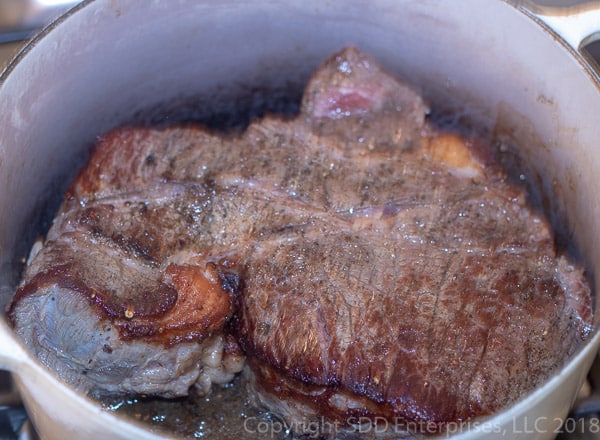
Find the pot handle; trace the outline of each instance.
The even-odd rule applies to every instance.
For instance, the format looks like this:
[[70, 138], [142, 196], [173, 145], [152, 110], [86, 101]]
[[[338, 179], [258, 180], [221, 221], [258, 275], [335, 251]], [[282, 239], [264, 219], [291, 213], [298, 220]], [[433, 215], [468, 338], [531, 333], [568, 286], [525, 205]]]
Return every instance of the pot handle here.
[[12, 331], [4, 320], [0, 320], [0, 369], [4, 370], [8, 370], [14, 373], [18, 374], [21, 366], [29, 362], [29, 357], [24, 347], [17, 340]]
[[[576, 6], [557, 8], [549, 8], [535, 7], [527, 8], [536, 20], [542, 23], [553, 32], [576, 52], [583, 55], [582, 49], [585, 45], [597, 39], [600, 39], [600, 1], [594, 1]], [[593, 65], [588, 62], [588, 67], [592, 68], [599, 76], [598, 66]], [[584, 55], [584, 59], [589, 60]]]

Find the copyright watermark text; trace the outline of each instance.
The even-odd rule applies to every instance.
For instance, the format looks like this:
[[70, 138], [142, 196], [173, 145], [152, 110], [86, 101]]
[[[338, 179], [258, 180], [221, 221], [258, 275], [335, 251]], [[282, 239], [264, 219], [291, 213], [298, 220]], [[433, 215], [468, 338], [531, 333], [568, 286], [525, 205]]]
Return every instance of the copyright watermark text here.
[[306, 438], [319, 438], [325, 434], [329, 437], [341, 432], [371, 435], [387, 435], [412, 433], [431, 434], [448, 437], [460, 433], [473, 430], [484, 433], [500, 435], [510, 439], [517, 434], [544, 434], [551, 433], [555, 435], [579, 433], [600, 434], [600, 418], [588, 418], [584, 419], [576, 418], [543, 417], [531, 418], [523, 417], [506, 424], [499, 424], [491, 420], [439, 423], [431, 422], [413, 422], [398, 418], [394, 419], [379, 417], [350, 417], [343, 421], [332, 421], [323, 417], [315, 419], [290, 423], [277, 419], [267, 419], [259, 417], [249, 417], [244, 420], [244, 430], [249, 434], [259, 434], [263, 437], [278, 439], [291, 437], [293, 433], [301, 434]]

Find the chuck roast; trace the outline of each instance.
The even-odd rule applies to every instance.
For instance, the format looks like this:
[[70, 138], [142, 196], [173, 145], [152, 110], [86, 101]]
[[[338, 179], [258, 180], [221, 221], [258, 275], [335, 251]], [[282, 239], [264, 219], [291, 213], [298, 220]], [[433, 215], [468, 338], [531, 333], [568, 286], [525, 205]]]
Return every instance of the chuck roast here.
[[164, 128], [125, 127], [101, 137], [89, 162], [73, 183], [44, 243], [34, 248], [8, 314], [15, 329], [39, 359], [80, 390], [101, 394], [140, 393], [171, 397], [184, 395], [194, 383], [206, 392], [212, 382], [227, 383], [246, 361], [245, 375], [255, 402], [283, 416], [298, 432], [311, 421], [324, 419], [351, 431], [359, 420], [385, 420], [408, 425], [432, 422], [437, 427], [498, 411], [549, 378], [591, 332], [591, 296], [582, 269], [555, 250], [553, 231], [544, 217], [528, 204], [524, 189], [511, 184], [493, 149], [479, 138], [443, 132], [427, 121], [428, 108], [416, 91], [385, 73], [372, 59], [351, 48], [336, 54], [318, 70], [306, 88], [300, 114], [292, 120], [271, 115], [251, 124], [241, 135], [218, 135], [193, 125]]

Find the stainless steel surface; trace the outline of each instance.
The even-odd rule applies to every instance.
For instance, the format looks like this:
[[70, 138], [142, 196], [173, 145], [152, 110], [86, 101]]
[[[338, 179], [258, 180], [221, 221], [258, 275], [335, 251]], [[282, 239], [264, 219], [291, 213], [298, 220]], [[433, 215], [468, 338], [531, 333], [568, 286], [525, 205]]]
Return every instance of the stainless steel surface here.
[[22, 47], [23, 43], [22, 41], [12, 42], [8, 43], [0, 44], [0, 71], [2, 70], [12, 57], [16, 54], [18, 50]]
[[29, 36], [38, 29], [46, 24], [80, 2], [82, 0], [0, 0], [0, 43], [15, 41], [19, 41]]

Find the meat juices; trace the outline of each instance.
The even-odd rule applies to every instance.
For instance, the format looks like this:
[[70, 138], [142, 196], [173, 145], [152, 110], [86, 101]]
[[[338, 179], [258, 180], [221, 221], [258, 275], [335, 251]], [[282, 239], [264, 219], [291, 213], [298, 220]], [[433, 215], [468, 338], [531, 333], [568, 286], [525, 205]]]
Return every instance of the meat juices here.
[[554, 235], [547, 221], [528, 204], [524, 190], [511, 184], [491, 148], [479, 140], [439, 131], [426, 121], [427, 106], [414, 90], [383, 72], [372, 59], [350, 47], [329, 59], [307, 85], [299, 116], [289, 120], [271, 115], [253, 123], [240, 135], [220, 136], [193, 125], [164, 128], [122, 128], [100, 138], [89, 162], [74, 181], [42, 246], [35, 248], [7, 314], [17, 332], [40, 360], [80, 390], [98, 395], [138, 393], [169, 397], [185, 395], [193, 385], [208, 393], [212, 383], [226, 383], [242, 369], [255, 403], [281, 415], [297, 432], [312, 421], [325, 420], [337, 429], [352, 431], [359, 420], [386, 420], [417, 431], [427, 422], [436, 429], [500, 410], [549, 378], [591, 333], [592, 325], [591, 292], [581, 268], [555, 250]]

